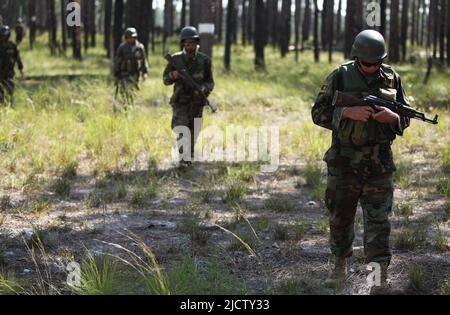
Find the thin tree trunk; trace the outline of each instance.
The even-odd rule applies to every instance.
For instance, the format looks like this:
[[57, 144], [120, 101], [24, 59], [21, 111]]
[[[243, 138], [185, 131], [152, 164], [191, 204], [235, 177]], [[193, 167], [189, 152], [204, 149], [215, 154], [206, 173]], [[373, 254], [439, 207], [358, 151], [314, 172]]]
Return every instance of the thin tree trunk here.
[[295, 0], [295, 16], [294, 21], [295, 35], [295, 61], [298, 62], [299, 60], [299, 48], [300, 32], [300, 28], [301, 10], [302, 0]]
[[289, 51], [290, 40], [291, 34], [291, 0], [283, 0], [282, 2], [281, 21], [281, 28], [280, 45], [281, 57], [284, 58], [287, 54]]
[[123, 31], [123, 21], [124, 1], [122, 0], [115, 0], [114, 15], [114, 25], [113, 29], [114, 43], [114, 48], [113, 52], [115, 53], [116, 49], [118, 48], [122, 41]]
[[47, 0], [48, 2], [48, 21], [49, 39], [49, 43], [51, 54], [51, 55], [55, 55], [57, 46], [57, 25], [55, 7], [55, 0]]
[[319, 10], [317, 0], [314, 0], [314, 47], [314, 60], [315, 62], [319, 62], [320, 61], [320, 57], [319, 38]]
[[180, 27], [181, 29], [185, 27], [186, 25], [186, 0], [182, 0], [182, 4], [180, 20]]
[[415, 45], [416, 35], [416, 25], [417, 21], [416, 0], [412, 0], [412, 6], [411, 10], [412, 14], [412, 22], [410, 36], [410, 40], [411, 46], [413, 46]]
[[440, 19], [439, 41], [440, 53], [440, 64], [444, 66], [445, 60], [445, 37], [446, 27], [445, 29], [446, 23], [446, 10], [447, 12], [446, 5], [446, 0], [440, 0], [440, 6], [439, 10], [440, 14], [439, 21]]
[[399, 12], [399, 0], [391, 0], [391, 10], [390, 21], [389, 52], [389, 60], [392, 62], [398, 62], [400, 58], [399, 47], [399, 29], [398, 24], [399, 24], [398, 20]]
[[247, 5], [246, 7], [247, 2], [246, 0], [242, 0], [242, 12], [241, 21], [242, 21], [241, 25], [242, 31], [241, 30], [242, 40], [242, 45], [245, 46], [246, 46], [247, 40], [247, 36], [246, 38], [247, 32]]
[[[215, 16], [215, 0], [202, 0], [201, 12], [200, 17], [200, 23], [210, 24], [214, 24]], [[200, 35], [202, 45], [201, 46], [201, 51], [207, 55], [212, 59], [213, 55], [214, 33], [209, 33], [201, 32]]]
[[61, 5], [61, 23], [62, 43], [62, 49], [64, 53], [64, 55], [67, 50], [67, 31], [66, 12], [66, 0], [62, 0], [60, 1]]
[[450, 66], [450, 20], [450, 3], [447, 3], [447, 27], [446, 31], [447, 41], [447, 66]]
[[401, 45], [402, 53], [401, 58], [402, 62], [405, 62], [406, 58], [407, 46], [407, 41], [408, 35], [407, 37], [408, 25], [408, 20], [409, 4], [409, 0], [403, 0], [402, 11], [401, 33]]
[[265, 70], [265, 56], [264, 52], [268, 39], [268, 31], [267, 27], [268, 25], [266, 22], [267, 10], [263, 0], [255, 0], [255, 8], [254, 12], [255, 16], [255, 33], [254, 37], [255, 57], [255, 70]]
[[89, 26], [91, 41], [90, 45], [92, 46], [90, 47], [96, 47], [96, 2], [97, 1], [93, 0], [88, 3], [90, 4], [89, 11]]
[[215, 29], [217, 41], [220, 43], [222, 42], [223, 26], [223, 1], [221, 0], [216, 0], [216, 25]]
[[309, 40], [310, 35], [311, 17], [312, 14], [311, 9], [311, 5], [310, 0], [306, 0], [304, 16], [302, 30], [302, 52], [304, 49], [304, 43]]
[[227, 12], [226, 23], [225, 49], [224, 56], [224, 67], [225, 71], [230, 71], [231, 55], [232, 35], [233, 36], [232, 32], [234, 13], [234, 8], [235, 4], [234, 0], [228, 0]]
[[[75, 26], [71, 27], [72, 38], [72, 42], [73, 58], [77, 60], [82, 60], [81, 45], [81, 27], [79, 26]], [[74, 0], [80, 5], [81, 5], [81, 0]]]
[[111, 27], [112, 25], [112, 18], [113, 0], [106, 0], [105, 7], [104, 29], [104, 47], [106, 50], [106, 54], [109, 59], [112, 55], [111, 51], [112, 33]]
[[381, 16], [381, 20], [380, 33], [384, 36], [386, 36], [386, 24], [387, 6], [387, 0], [381, 0], [380, 4]]
[[342, 31], [342, 0], [339, 0], [337, 16], [336, 17], [337, 21], [336, 26], [336, 35], [335, 37], [336, 41], [336, 45], [340, 40], [340, 39]]

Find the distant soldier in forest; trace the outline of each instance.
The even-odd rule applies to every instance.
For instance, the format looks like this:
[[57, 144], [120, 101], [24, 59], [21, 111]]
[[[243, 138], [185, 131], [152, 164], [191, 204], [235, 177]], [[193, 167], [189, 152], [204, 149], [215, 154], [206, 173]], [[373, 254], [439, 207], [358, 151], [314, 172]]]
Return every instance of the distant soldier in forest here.
[[[213, 77], [211, 59], [205, 54], [199, 52], [200, 35], [195, 27], [187, 26], [181, 32], [180, 38], [183, 50], [168, 57], [173, 61], [169, 62], [163, 73], [163, 81], [165, 85], [174, 85], [173, 95], [170, 101], [173, 111], [172, 128], [177, 136], [180, 156], [179, 162], [181, 167], [191, 167], [195, 154], [195, 144], [200, 131], [202, 127], [203, 110], [207, 103], [207, 97], [213, 91], [215, 83]], [[190, 134], [189, 139], [183, 139], [184, 134], [181, 129], [189, 130]], [[193, 80], [197, 90], [189, 83], [189, 79]], [[179, 144], [184, 142], [184, 146]], [[185, 146], [188, 141], [189, 145]]]
[[13, 102], [13, 96], [15, 87], [15, 83], [14, 79], [15, 75], [15, 65], [17, 64], [20, 72], [23, 78], [23, 70], [24, 68], [17, 45], [9, 40], [11, 33], [10, 27], [5, 25], [0, 27], [0, 103], [4, 103], [8, 101], [12, 104]]
[[16, 22], [15, 28], [16, 40], [16, 44], [19, 45], [20, 45], [24, 37], [25, 33], [24, 26], [22, 18], [18, 18], [18, 19]]
[[351, 55], [354, 60], [342, 65], [332, 72], [323, 84], [312, 111], [313, 123], [332, 131], [332, 145], [325, 155], [324, 159], [328, 167], [328, 177], [325, 201], [330, 214], [330, 244], [333, 257], [333, 269], [326, 285], [341, 287], [345, 283], [347, 275], [347, 258], [353, 255], [354, 228], [355, 216], [358, 202], [360, 202], [364, 213], [364, 246], [367, 263], [379, 263], [381, 286], [372, 286], [371, 294], [402, 294], [402, 291], [391, 288], [387, 282], [387, 270], [392, 257], [389, 242], [391, 227], [389, 218], [392, 208], [394, 187], [393, 174], [396, 169], [391, 148], [393, 142], [397, 136], [401, 136], [410, 123], [409, 118], [401, 116], [386, 108], [365, 106], [347, 107], [334, 107], [333, 102], [336, 90], [361, 99], [369, 95], [409, 105], [400, 76], [389, 66], [382, 62], [387, 57], [385, 41], [381, 34], [373, 30], [367, 30], [360, 33], [355, 39]]
[[124, 98], [128, 105], [132, 105], [134, 91], [139, 89], [139, 81], [147, 79], [148, 67], [148, 63], [145, 48], [138, 40], [138, 34], [135, 28], [126, 28], [125, 35], [125, 41], [117, 49], [114, 62], [114, 74], [116, 82], [116, 97], [118, 93]]

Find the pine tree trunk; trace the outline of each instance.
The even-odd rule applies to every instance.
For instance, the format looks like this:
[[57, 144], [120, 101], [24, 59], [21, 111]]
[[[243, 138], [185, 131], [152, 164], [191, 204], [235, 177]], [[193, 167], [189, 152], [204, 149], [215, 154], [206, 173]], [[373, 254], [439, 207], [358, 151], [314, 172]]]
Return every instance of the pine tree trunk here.
[[140, 12], [138, 24], [139, 40], [144, 46], [146, 53], [148, 54], [149, 39], [149, 35], [151, 30], [152, 20], [152, 12], [153, 0], [140, 0], [139, 12]]
[[311, 9], [311, 5], [310, 0], [306, 0], [304, 17], [302, 29], [302, 52], [304, 49], [304, 43], [309, 40], [310, 35], [311, 17], [312, 14]]
[[400, 58], [399, 47], [399, 25], [398, 27], [399, 22], [398, 18], [399, 14], [399, 0], [391, 0], [391, 12], [390, 19], [389, 54], [389, 60], [392, 62], [398, 62]]
[[112, 39], [112, 32], [111, 28], [112, 24], [112, 18], [113, 0], [106, 0], [105, 7], [104, 29], [104, 47], [106, 50], [106, 54], [109, 59], [112, 55], [111, 51], [112, 49], [111, 45]]
[[247, 42], [247, 8], [246, 4], [247, 2], [246, 0], [242, 0], [242, 9], [241, 22], [242, 20], [241, 27], [242, 45], [245, 46], [246, 46]]
[[225, 71], [229, 71], [230, 69], [231, 57], [231, 51], [232, 39], [233, 33], [232, 35], [233, 29], [232, 31], [233, 25], [234, 11], [235, 1], [233, 0], [228, 0], [226, 23], [225, 49], [224, 56], [224, 67]]
[[216, 25], [215, 29], [217, 41], [220, 43], [222, 42], [223, 26], [223, 1], [221, 0], [216, 0]]
[[255, 32], [254, 37], [255, 59], [255, 70], [265, 70], [265, 47], [267, 43], [268, 39], [268, 31], [267, 27], [268, 25], [266, 19], [268, 13], [263, 0], [255, 0], [255, 8], [254, 12], [255, 16]]
[[64, 55], [67, 49], [67, 34], [66, 9], [66, 4], [67, 6], [66, 0], [62, 0], [60, 1], [61, 11], [61, 22], [62, 42], [62, 49], [64, 53]]
[[180, 29], [181, 29], [188, 25], [186, 25], [186, 0], [182, 0], [182, 5], [180, 19]]
[[439, 41], [440, 53], [440, 64], [444, 66], [445, 60], [445, 37], [446, 27], [445, 29], [446, 23], [446, 10], [447, 12], [446, 5], [446, 0], [440, 0], [440, 6], [439, 10], [440, 14], [439, 21], [440, 19]]
[[387, 0], [381, 0], [380, 4], [381, 16], [381, 21], [380, 32], [385, 38], [386, 36], [386, 24], [387, 6]]
[[406, 58], [407, 46], [407, 42], [408, 20], [409, 4], [409, 0], [403, 0], [402, 12], [401, 33], [401, 45], [402, 53], [401, 58], [402, 62], [405, 62]]
[[113, 30], [114, 42], [114, 46], [113, 53], [115, 54], [117, 48], [118, 48], [122, 41], [123, 31], [123, 21], [124, 1], [122, 0], [115, 0], [114, 13], [114, 23]]
[[89, 4], [90, 4], [89, 11], [89, 27], [90, 31], [91, 43], [90, 42], [91, 47], [96, 47], [96, 2], [94, 1], [90, 1]]
[[[77, 60], [82, 60], [81, 45], [81, 27], [79, 26], [75, 26], [71, 27], [72, 38], [72, 42], [73, 58]], [[81, 5], [81, 0], [74, 0], [80, 5]]]
[[450, 68], [450, 20], [450, 3], [447, 3], [447, 27], [446, 31], [447, 41], [447, 66], [449, 66]]
[[49, 41], [49, 48], [50, 46], [51, 55], [55, 55], [57, 46], [57, 25], [55, 7], [55, 0], [47, 0], [48, 2], [48, 19]]
[[28, 0], [28, 14], [29, 34], [29, 39], [30, 49], [33, 50], [35, 41], [36, 33], [36, 29], [37, 25], [36, 20], [36, 4], [34, 0]]
[[336, 26], [336, 30], [335, 34], [336, 44], [338, 44], [339, 43], [342, 31], [342, 0], [339, 0], [337, 16], [336, 17], [337, 21]]
[[280, 45], [281, 57], [284, 58], [287, 54], [289, 51], [290, 40], [291, 34], [291, 0], [283, 0], [282, 2], [281, 21], [281, 28]]
[[313, 46], [314, 44], [314, 59], [315, 63], [320, 61], [320, 56], [319, 37], [319, 16], [320, 14], [318, 6], [317, 0], [314, 0], [314, 38], [313, 42], [314, 40]]
[[[215, 16], [215, 0], [202, 0], [201, 12], [200, 17], [200, 23], [209, 24], [214, 24]], [[214, 33], [210, 33], [200, 32], [201, 44], [201, 51], [211, 58], [213, 57], [213, 53]]]
[[417, 19], [416, 0], [412, 0], [412, 6], [411, 10], [412, 14], [412, 22], [410, 36], [410, 40], [411, 46], [413, 46], [415, 45], [416, 35], [416, 27]]
[[300, 28], [301, 10], [302, 0], [295, 0], [295, 16], [294, 21], [295, 35], [295, 61], [298, 62], [299, 60], [299, 48], [300, 32]]

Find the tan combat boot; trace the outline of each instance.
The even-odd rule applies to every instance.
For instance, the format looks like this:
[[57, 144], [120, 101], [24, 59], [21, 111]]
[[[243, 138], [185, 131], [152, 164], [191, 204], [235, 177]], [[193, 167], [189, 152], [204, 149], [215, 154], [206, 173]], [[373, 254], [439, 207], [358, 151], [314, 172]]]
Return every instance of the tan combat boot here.
[[400, 289], [396, 288], [393, 288], [388, 282], [387, 272], [388, 268], [388, 263], [380, 263], [381, 269], [381, 273], [380, 286], [374, 286], [371, 288], [370, 295], [406, 295], [404, 291]]
[[343, 287], [344, 286], [347, 279], [347, 259], [344, 257], [333, 256], [333, 264], [332, 269], [328, 278], [325, 282], [325, 286], [331, 288], [338, 289]]

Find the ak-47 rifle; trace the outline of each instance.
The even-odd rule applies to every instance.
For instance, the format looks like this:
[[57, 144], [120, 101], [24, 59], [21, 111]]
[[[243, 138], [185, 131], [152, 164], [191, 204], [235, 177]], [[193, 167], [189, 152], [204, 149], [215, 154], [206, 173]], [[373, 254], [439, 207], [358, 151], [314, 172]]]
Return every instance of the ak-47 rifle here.
[[217, 113], [218, 108], [210, 103], [206, 95], [200, 85], [192, 78], [183, 62], [180, 60], [174, 59], [170, 53], [167, 53], [164, 58], [169, 62], [169, 64], [173, 65], [180, 74], [183, 82], [197, 93], [202, 98], [203, 104], [211, 109], [212, 113]]
[[432, 119], [426, 117], [425, 113], [420, 112], [408, 106], [398, 102], [388, 101], [372, 95], [370, 95], [362, 99], [363, 100], [336, 90], [333, 101], [333, 106], [340, 107], [370, 106], [376, 110], [376, 106], [387, 108], [401, 116], [408, 117], [408, 118], [420, 120], [434, 125], [438, 125], [438, 114]]

